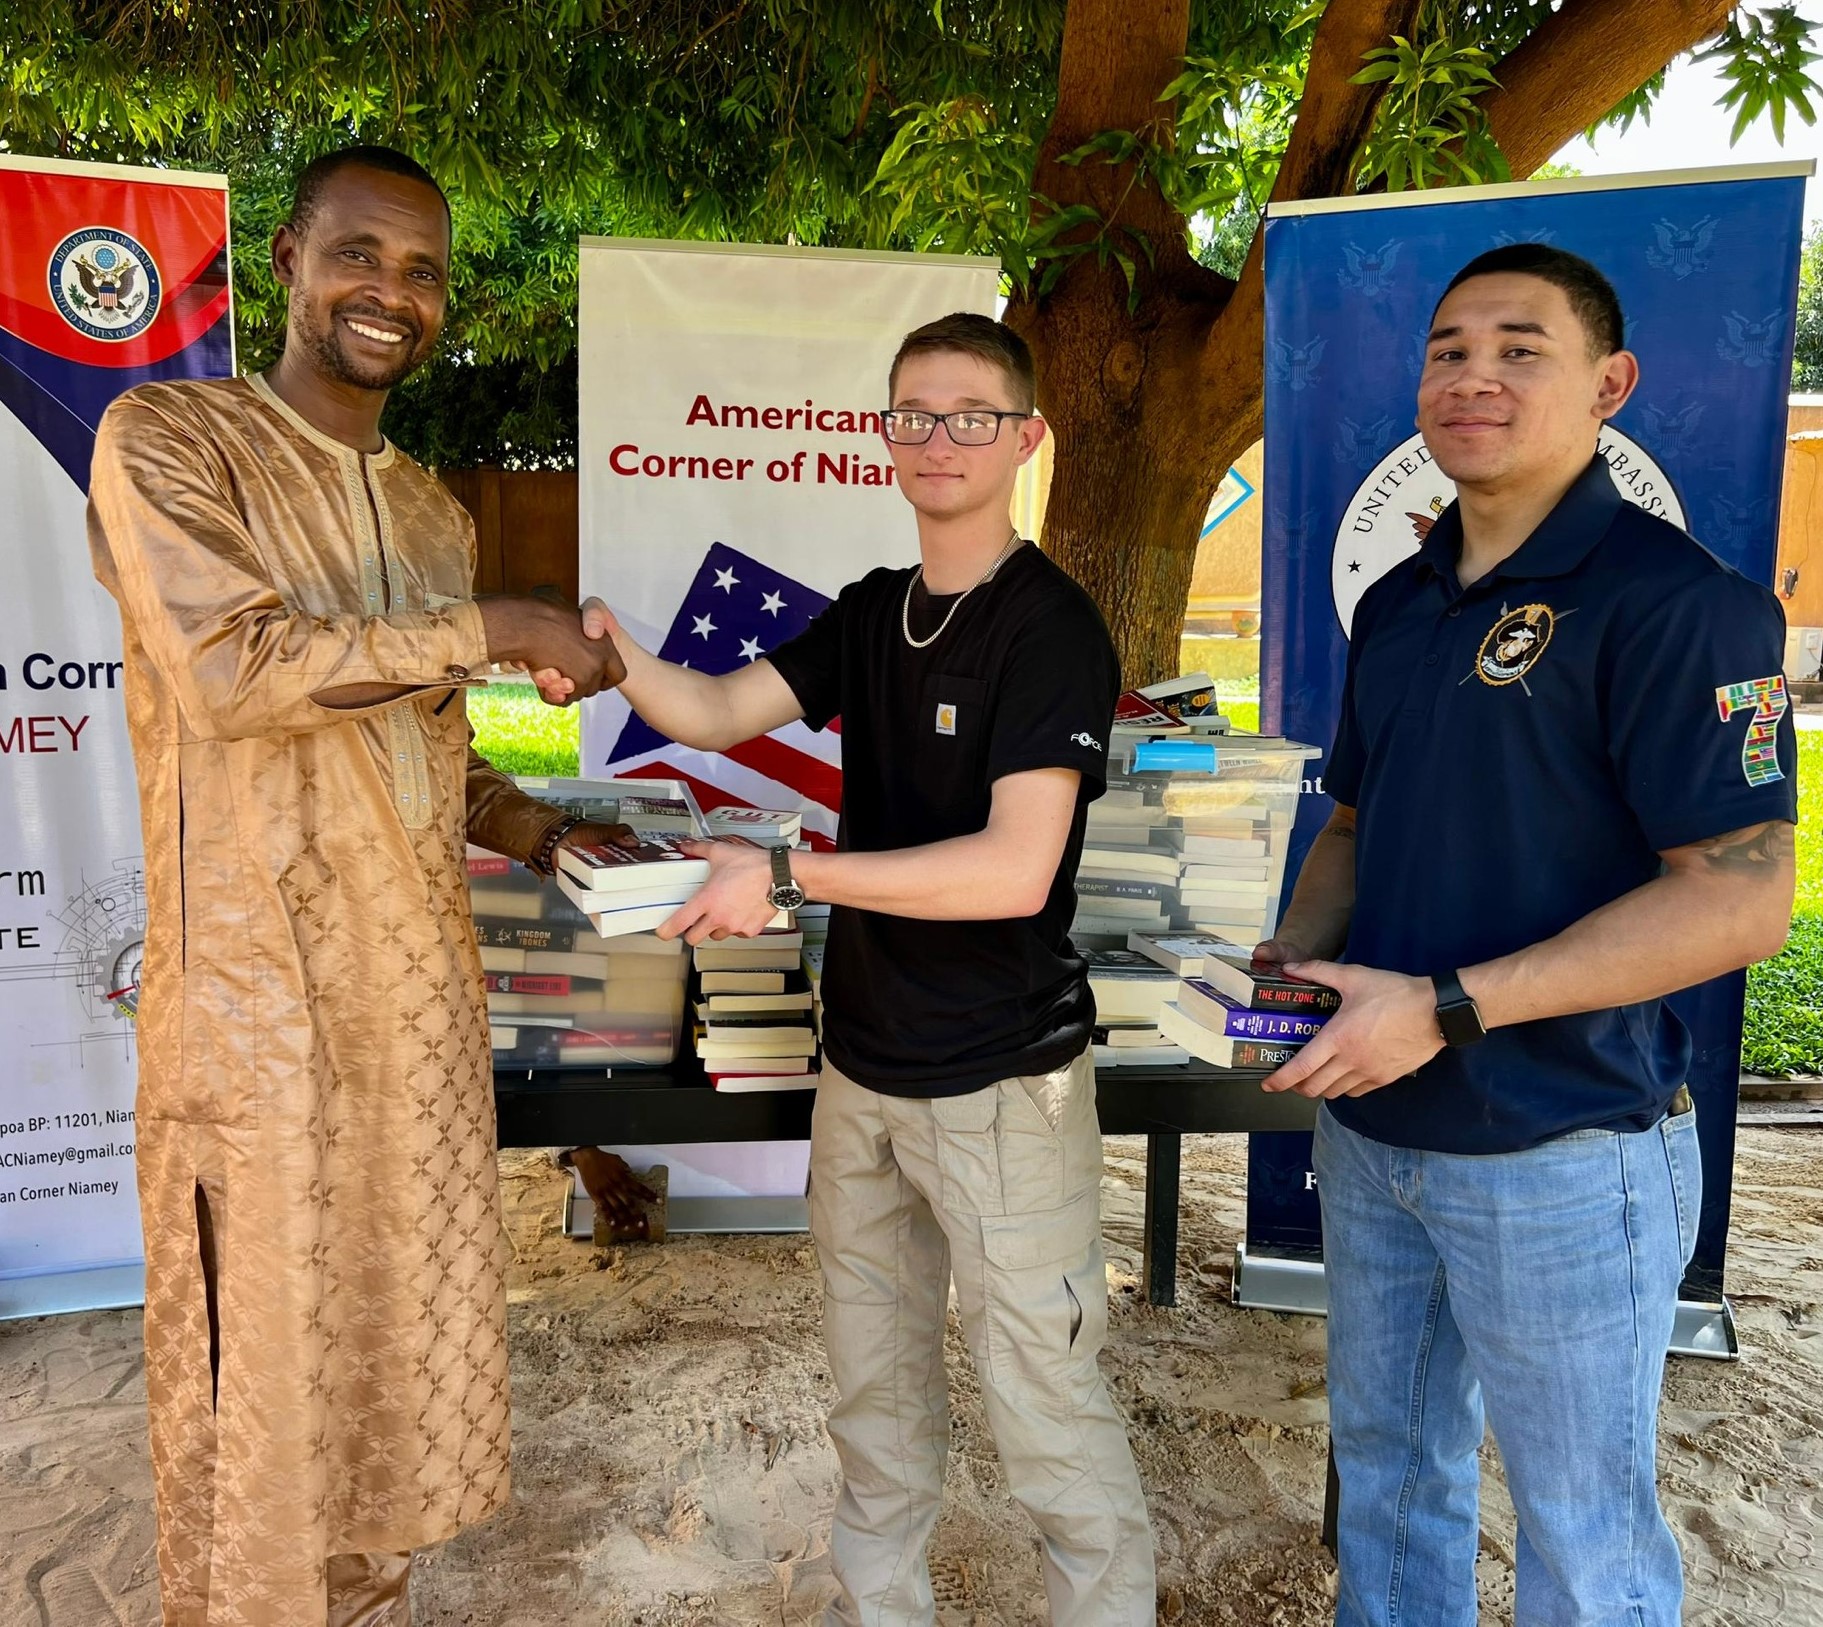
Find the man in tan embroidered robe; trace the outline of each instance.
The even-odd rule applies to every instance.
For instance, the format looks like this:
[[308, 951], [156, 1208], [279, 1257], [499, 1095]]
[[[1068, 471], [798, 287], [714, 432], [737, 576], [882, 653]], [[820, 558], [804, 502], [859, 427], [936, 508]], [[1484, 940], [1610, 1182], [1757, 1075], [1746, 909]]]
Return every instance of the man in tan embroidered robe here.
[[443, 318], [449, 215], [434, 182], [401, 155], [361, 148], [311, 165], [273, 258], [291, 299], [285, 358], [265, 378], [145, 386], [126, 393], [103, 418], [92, 473], [91, 540], [96, 574], [119, 602], [146, 849], [148, 926], [139, 1020], [138, 1170], [147, 1255], [146, 1350], [164, 1621], [168, 1627], [406, 1627], [409, 1553], [491, 1513], [508, 1494], [509, 1407], [489, 1036], [465, 879], [466, 840], [547, 868], [555, 840], [600, 835], [521, 794], [471, 750], [461, 682], [492, 659], [559, 670], [592, 690], [623, 675], [609, 643], [586, 640], [575, 611], [530, 600], [472, 600], [473, 527], [442, 486], [377, 433], [386, 390], [427, 355]]

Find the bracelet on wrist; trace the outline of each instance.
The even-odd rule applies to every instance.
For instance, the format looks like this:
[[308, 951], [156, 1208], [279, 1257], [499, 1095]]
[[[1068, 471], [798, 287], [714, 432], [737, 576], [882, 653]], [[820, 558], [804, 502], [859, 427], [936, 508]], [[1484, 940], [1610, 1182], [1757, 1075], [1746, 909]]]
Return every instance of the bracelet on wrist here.
[[542, 878], [548, 879], [556, 873], [555, 854], [558, 846], [564, 837], [583, 822], [579, 817], [570, 816], [561, 820], [547, 831], [528, 860], [528, 867]]

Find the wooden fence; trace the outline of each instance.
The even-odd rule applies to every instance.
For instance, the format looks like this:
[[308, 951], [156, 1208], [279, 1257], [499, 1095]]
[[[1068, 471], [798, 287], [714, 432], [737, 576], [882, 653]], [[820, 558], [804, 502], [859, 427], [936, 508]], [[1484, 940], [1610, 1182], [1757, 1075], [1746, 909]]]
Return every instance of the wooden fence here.
[[483, 468], [441, 471], [440, 478], [475, 519], [478, 550], [476, 586], [477, 593], [524, 593], [543, 586], [554, 587], [573, 603], [578, 597], [579, 486], [576, 471], [509, 471]]

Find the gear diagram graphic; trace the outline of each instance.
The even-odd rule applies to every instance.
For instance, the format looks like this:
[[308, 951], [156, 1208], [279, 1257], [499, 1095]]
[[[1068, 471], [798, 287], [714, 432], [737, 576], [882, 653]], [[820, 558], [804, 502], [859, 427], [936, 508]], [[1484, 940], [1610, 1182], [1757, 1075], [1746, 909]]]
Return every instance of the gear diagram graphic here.
[[143, 858], [116, 859], [106, 876], [88, 883], [48, 917], [63, 931], [61, 939], [49, 960], [0, 970], [0, 981], [54, 981], [63, 985], [77, 1003], [92, 1038], [124, 1026], [129, 1030], [137, 1009], [146, 925]]

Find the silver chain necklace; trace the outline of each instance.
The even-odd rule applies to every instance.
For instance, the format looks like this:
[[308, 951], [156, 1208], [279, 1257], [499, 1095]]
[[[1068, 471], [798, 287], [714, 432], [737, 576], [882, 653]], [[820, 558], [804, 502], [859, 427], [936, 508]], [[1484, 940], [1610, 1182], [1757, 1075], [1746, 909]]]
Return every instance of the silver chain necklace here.
[[974, 589], [991, 578], [1022, 541], [1016, 528], [1006, 545], [980, 578], [958, 596], [935, 631], [922, 640], [913, 637], [910, 626], [910, 605], [913, 591], [922, 577], [922, 562], [915, 570], [909, 581], [902, 607], [902, 631], [907, 644], [914, 649], [924, 649], [936, 641], [947, 628], [962, 603]]

